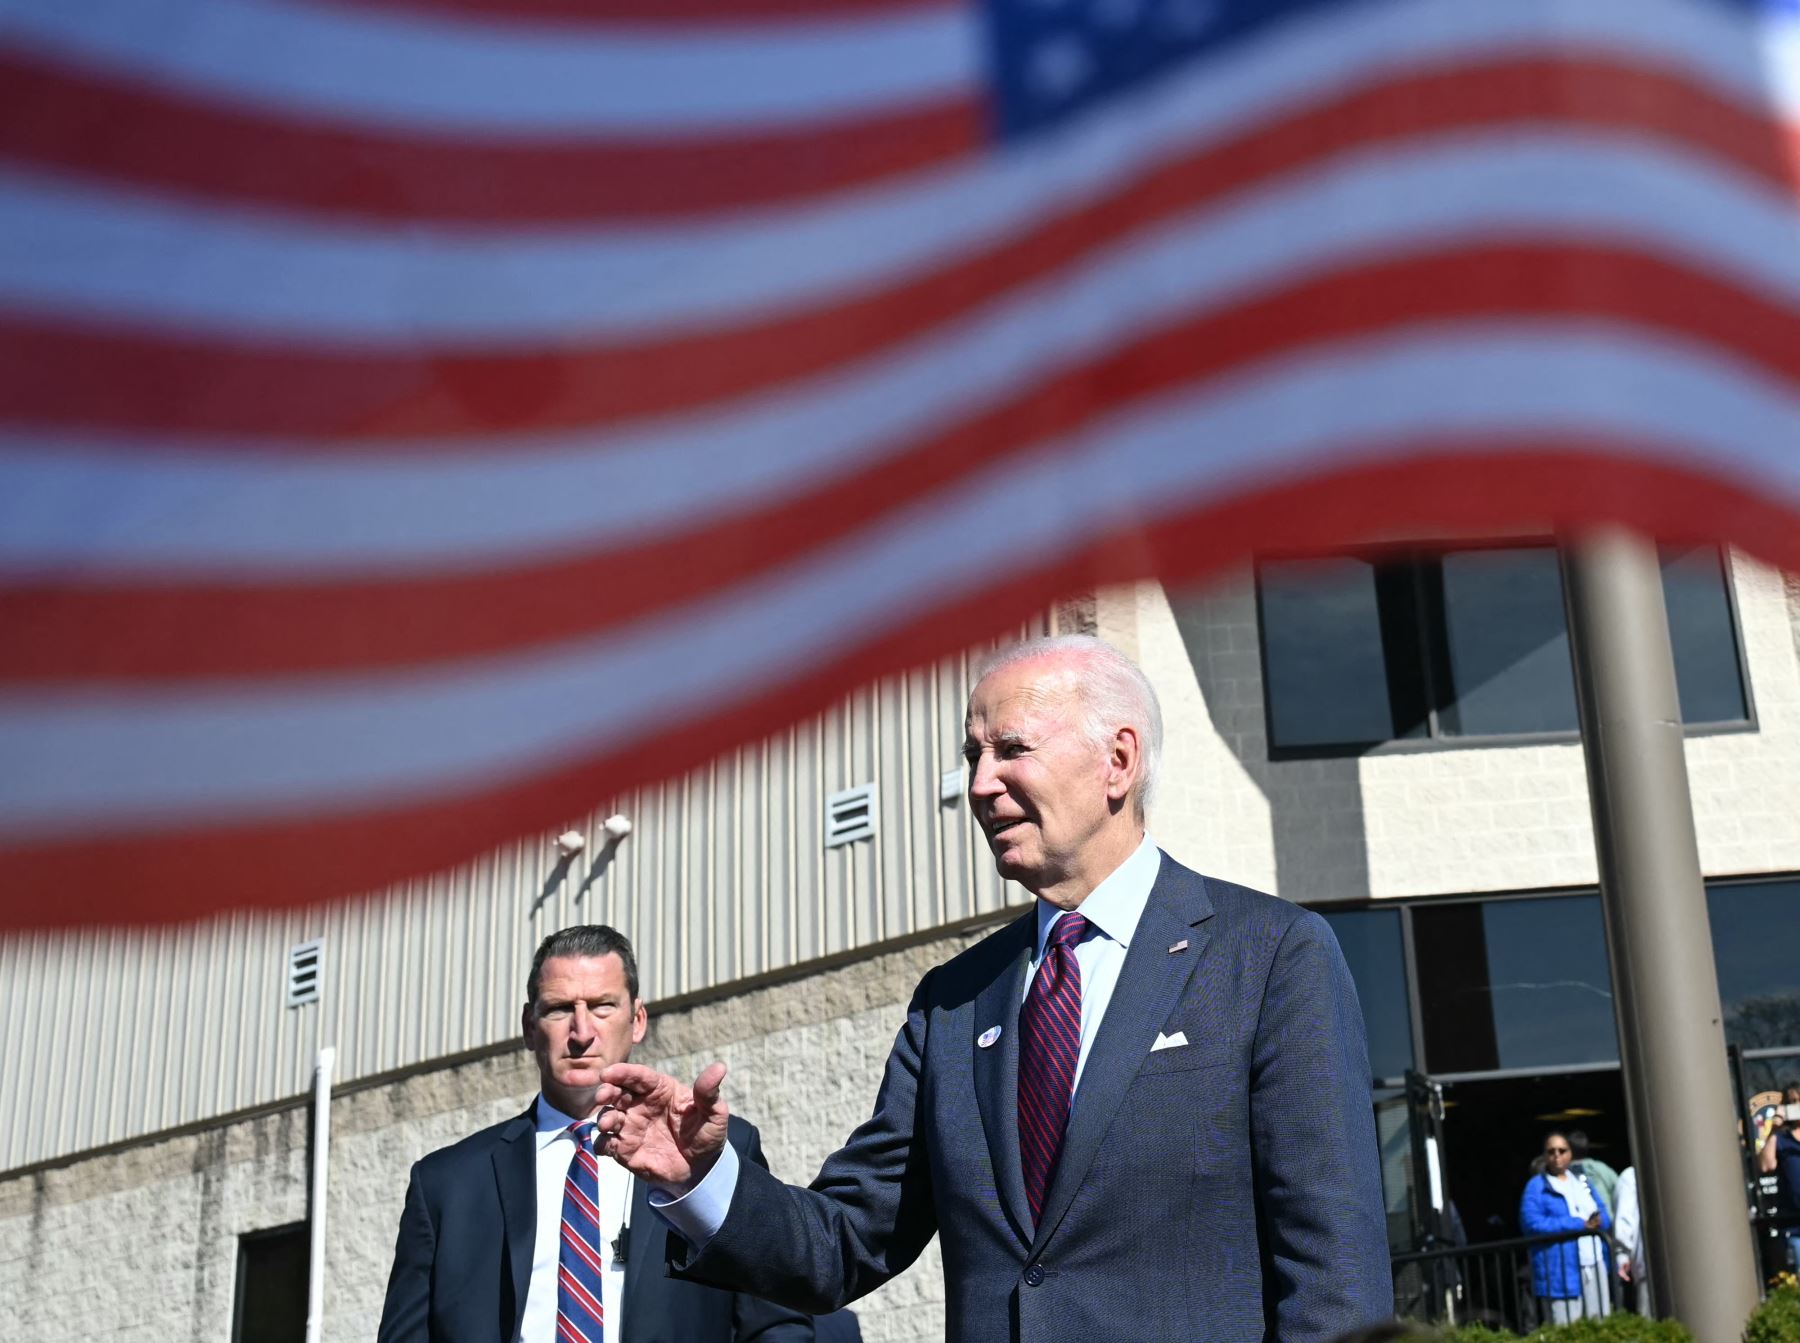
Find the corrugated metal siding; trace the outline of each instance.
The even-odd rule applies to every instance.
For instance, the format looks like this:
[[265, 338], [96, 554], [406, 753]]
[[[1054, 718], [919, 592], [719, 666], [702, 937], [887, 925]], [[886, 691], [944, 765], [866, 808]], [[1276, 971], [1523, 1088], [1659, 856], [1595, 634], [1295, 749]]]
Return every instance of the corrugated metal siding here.
[[[644, 992], [653, 999], [695, 991], [1000, 908], [1009, 897], [961, 806], [939, 804], [939, 775], [957, 766], [968, 668], [958, 661], [908, 674], [858, 693], [826, 716], [659, 787], [620, 798], [578, 823], [590, 845], [531, 914], [558, 867], [552, 839], [540, 835], [509, 845], [463, 868], [406, 884], [376, 897], [272, 915], [239, 914], [181, 928], [28, 935], [0, 941], [0, 1171], [294, 1095], [307, 1088], [317, 1047], [336, 1044], [340, 1077], [349, 1081], [512, 1038], [517, 1031], [524, 970], [540, 938], [556, 928], [590, 920], [616, 924], [639, 948]], [[833, 791], [873, 780], [879, 788], [877, 836], [831, 850], [824, 847], [824, 798]], [[325, 942], [320, 1002], [296, 1009], [285, 1005], [288, 948], [319, 935]], [[588, 884], [603, 839], [598, 822], [615, 810], [631, 818], [635, 829]]]

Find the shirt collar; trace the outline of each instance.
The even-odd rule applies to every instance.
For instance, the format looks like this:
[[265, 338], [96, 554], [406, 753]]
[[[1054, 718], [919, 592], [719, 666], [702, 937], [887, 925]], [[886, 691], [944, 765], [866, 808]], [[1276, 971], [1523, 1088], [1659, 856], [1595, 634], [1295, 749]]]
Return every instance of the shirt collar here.
[[[1160, 871], [1161, 854], [1154, 840], [1147, 833], [1136, 850], [1082, 901], [1078, 911], [1103, 935], [1127, 949]], [[1065, 912], [1040, 899], [1037, 905], [1036, 955], [1041, 957], [1051, 926]]]
[[537, 1144], [540, 1150], [562, 1136], [572, 1124], [578, 1122], [575, 1117], [563, 1113], [540, 1094], [535, 1103], [535, 1116]]

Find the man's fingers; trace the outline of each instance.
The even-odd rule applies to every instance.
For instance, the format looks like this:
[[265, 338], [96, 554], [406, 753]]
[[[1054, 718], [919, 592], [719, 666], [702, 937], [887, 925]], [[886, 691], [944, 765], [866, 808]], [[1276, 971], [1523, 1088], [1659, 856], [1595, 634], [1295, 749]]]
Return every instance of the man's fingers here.
[[612, 1103], [623, 1103], [633, 1099], [642, 1099], [651, 1095], [662, 1085], [672, 1080], [651, 1068], [629, 1063], [614, 1063], [605, 1068], [602, 1073], [602, 1084], [626, 1095], [617, 1099]]
[[716, 1061], [703, 1069], [696, 1079], [693, 1088], [695, 1102], [710, 1109], [718, 1101], [722, 1085], [727, 1073], [727, 1066], [722, 1062]]

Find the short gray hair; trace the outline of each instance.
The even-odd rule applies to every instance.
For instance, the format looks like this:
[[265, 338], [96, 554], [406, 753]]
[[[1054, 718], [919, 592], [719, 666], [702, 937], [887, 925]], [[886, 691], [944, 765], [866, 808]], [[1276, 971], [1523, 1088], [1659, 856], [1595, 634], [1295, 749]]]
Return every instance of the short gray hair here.
[[1083, 712], [1083, 729], [1096, 748], [1107, 748], [1120, 726], [1136, 728], [1141, 746], [1139, 776], [1131, 798], [1140, 819], [1146, 815], [1153, 798], [1162, 753], [1163, 727], [1160, 706], [1154, 687], [1139, 667], [1115, 647], [1091, 635], [1071, 634], [1026, 640], [1000, 649], [977, 665], [976, 683], [998, 670], [1041, 659], [1066, 659], [1071, 665], [1073, 687]]

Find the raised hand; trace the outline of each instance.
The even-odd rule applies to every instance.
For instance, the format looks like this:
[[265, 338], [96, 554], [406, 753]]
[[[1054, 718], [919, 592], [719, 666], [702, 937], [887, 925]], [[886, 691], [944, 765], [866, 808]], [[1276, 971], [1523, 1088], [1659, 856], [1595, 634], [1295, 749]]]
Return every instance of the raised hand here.
[[726, 1140], [729, 1110], [720, 1093], [727, 1066], [717, 1061], [699, 1073], [691, 1090], [671, 1077], [638, 1065], [619, 1063], [605, 1068], [597, 1099], [603, 1109], [599, 1117], [600, 1148], [641, 1179], [668, 1192], [680, 1195], [693, 1187], [710, 1170]]

